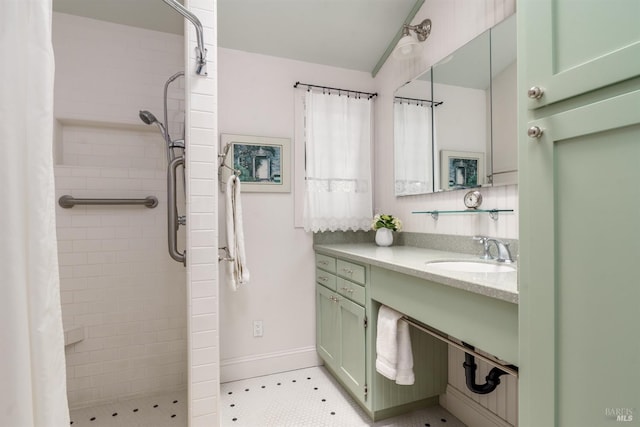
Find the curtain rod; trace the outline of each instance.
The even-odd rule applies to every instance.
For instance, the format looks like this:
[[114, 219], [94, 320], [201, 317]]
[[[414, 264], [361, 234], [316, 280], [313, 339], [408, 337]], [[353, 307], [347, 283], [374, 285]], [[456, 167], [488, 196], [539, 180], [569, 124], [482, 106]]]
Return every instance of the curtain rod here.
[[308, 89], [312, 88], [317, 88], [338, 91], [339, 93], [342, 92], [351, 93], [368, 96], [368, 99], [372, 99], [378, 95], [377, 93], [371, 93], [352, 90], [336, 88], [324, 86], [314, 85], [312, 84], [302, 83], [298, 81], [294, 84], [293, 88], [298, 88], [299, 85], [307, 86]]
[[442, 102], [444, 101], [435, 101], [427, 99], [410, 98], [402, 97], [394, 97], [394, 100], [404, 100], [411, 101], [424, 102], [428, 102], [432, 104], [432, 106], [438, 106], [444, 103]]

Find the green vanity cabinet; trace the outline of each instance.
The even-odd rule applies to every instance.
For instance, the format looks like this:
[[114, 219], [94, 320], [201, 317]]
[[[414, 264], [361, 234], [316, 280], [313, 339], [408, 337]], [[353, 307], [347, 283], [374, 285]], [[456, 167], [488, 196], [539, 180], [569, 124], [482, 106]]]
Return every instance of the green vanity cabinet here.
[[[316, 264], [318, 268], [316, 272], [317, 340], [317, 351], [327, 366], [337, 377], [344, 386], [363, 404], [367, 399], [366, 370], [366, 361], [364, 289], [362, 285], [337, 277], [334, 273], [336, 264], [335, 259], [319, 255], [316, 259]], [[361, 277], [364, 281], [364, 266], [351, 266], [342, 262], [341, 268], [342, 274], [346, 274], [350, 271], [362, 269]], [[363, 299], [357, 303], [349, 299]]]
[[316, 336], [316, 344], [317, 350], [322, 359], [329, 365], [334, 366], [338, 365], [339, 333], [340, 328], [339, 321], [339, 312], [336, 295], [336, 293], [319, 284], [316, 287], [316, 309], [317, 313]]
[[316, 253], [316, 345], [318, 353], [328, 369], [354, 398], [371, 418], [375, 420], [392, 416], [417, 408], [437, 404], [439, 394], [444, 393], [447, 382], [447, 351], [445, 345], [431, 337], [413, 330], [411, 332], [416, 382], [413, 386], [402, 386], [379, 375], [375, 370], [375, 342], [376, 320], [379, 304], [369, 298], [371, 266]]
[[[640, 332], [640, 284], [636, 270], [640, 255], [640, 64], [640, 3], [636, 0], [602, 1], [537, 0], [518, 2], [519, 145], [520, 255], [519, 260], [520, 356], [519, 427], [599, 427], [611, 425], [640, 425]], [[544, 95], [538, 101], [527, 98], [530, 87], [544, 87]]]

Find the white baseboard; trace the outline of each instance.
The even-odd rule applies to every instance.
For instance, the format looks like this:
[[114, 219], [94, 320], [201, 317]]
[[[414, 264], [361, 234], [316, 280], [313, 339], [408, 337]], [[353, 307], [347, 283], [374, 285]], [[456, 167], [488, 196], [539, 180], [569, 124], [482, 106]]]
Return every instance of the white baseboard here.
[[267, 375], [282, 372], [322, 365], [322, 363], [316, 352], [316, 348], [313, 346], [294, 349], [282, 352], [268, 353], [245, 357], [226, 359], [221, 360], [220, 382], [227, 382]]
[[468, 397], [452, 386], [448, 384], [446, 394], [440, 396], [440, 405], [449, 411], [457, 418], [469, 427], [514, 427], [514, 426], [496, 415], [484, 407]]

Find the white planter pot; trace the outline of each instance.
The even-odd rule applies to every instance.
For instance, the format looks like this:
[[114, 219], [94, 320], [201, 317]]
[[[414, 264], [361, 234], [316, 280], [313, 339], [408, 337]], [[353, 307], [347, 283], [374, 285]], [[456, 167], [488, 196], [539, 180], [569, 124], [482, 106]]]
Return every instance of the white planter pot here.
[[375, 241], [378, 246], [384, 247], [391, 246], [393, 242], [393, 233], [391, 229], [381, 228], [376, 231]]

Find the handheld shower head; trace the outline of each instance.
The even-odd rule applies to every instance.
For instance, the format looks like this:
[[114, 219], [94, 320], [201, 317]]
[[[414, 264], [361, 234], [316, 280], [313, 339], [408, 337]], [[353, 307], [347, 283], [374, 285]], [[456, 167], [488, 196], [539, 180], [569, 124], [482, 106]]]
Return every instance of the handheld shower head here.
[[164, 140], [168, 144], [170, 143], [168, 135], [165, 126], [159, 121], [157, 119], [152, 113], [146, 110], [140, 110], [139, 115], [140, 119], [147, 125], [156, 124], [160, 130]]
[[139, 112], [139, 116], [140, 118], [145, 124], [150, 125], [154, 123], [158, 122], [157, 118], [150, 112], [146, 110], [140, 110]]

